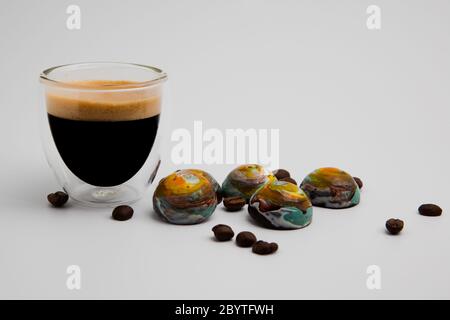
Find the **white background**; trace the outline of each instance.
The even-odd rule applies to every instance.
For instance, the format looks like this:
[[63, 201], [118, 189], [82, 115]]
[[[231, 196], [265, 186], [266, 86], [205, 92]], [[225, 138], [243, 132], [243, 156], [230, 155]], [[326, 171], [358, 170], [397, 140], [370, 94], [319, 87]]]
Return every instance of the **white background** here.
[[[252, 0], [210, 1], [2, 1], [0, 8], [0, 104], [1, 108], [0, 127], [0, 298], [211, 298], [303, 299], [316, 298], [450, 298], [449, 165], [450, 1], [432, 1], [260, 1]], [[38, 76], [43, 69], [59, 64], [101, 60], [124, 61], [160, 66], [170, 75], [164, 124], [170, 130], [178, 128], [193, 129], [193, 120], [202, 120], [205, 128], [232, 128], [280, 129], [280, 162], [299, 181], [316, 167], [336, 166], [362, 178], [365, 183], [360, 206], [346, 210], [335, 211], [316, 208], [312, 225], [302, 230], [281, 232], [264, 229], [252, 224], [246, 212], [228, 213], [219, 208], [207, 223], [185, 227], [165, 224], [152, 214], [151, 204], [152, 186], [144, 199], [135, 205], [135, 218], [123, 223], [110, 219], [111, 209], [85, 209], [72, 206], [57, 211], [48, 205], [45, 195], [60, 188], [46, 163], [39, 138], [37, 114], [44, 111], [40, 104]], [[236, 231], [251, 230], [261, 239], [279, 242], [280, 249], [275, 255], [262, 257], [229, 243], [214, 243], [210, 229], [217, 223], [228, 223]], [[66, 289], [66, 267], [73, 264], [80, 265], [82, 272], [82, 288], [78, 292]], [[81, 31], [66, 30], [66, 7], [78, 3], [82, 12]], [[382, 11], [382, 28], [378, 31], [368, 31], [366, 8], [371, 4], [378, 4]], [[379, 265], [382, 273], [382, 290], [368, 290], [366, 268], [373, 264]], [[444, 210], [443, 217], [433, 218], [418, 215], [417, 208], [423, 202], [438, 203]], [[388, 236], [384, 230], [385, 220], [391, 217], [403, 218], [406, 227], [400, 236]], [[170, 159], [170, 135], [166, 135], [163, 164], [156, 180], [176, 170]], [[221, 181], [233, 166], [201, 166]]]

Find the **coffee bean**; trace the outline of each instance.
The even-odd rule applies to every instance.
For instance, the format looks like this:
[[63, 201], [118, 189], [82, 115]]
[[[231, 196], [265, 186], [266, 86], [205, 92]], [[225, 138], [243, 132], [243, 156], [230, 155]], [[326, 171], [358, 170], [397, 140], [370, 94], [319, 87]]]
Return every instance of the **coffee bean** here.
[[238, 211], [242, 209], [245, 205], [246, 204], [246, 200], [238, 196], [234, 197], [228, 197], [223, 200], [224, 205], [228, 211]]
[[231, 227], [227, 226], [229, 225], [218, 224], [212, 228], [213, 233], [214, 231], [215, 238], [219, 241], [227, 241], [231, 240], [234, 236], [234, 233]]
[[353, 178], [357, 184], [360, 189], [363, 187], [363, 183], [361, 179], [357, 177], [353, 177]]
[[131, 219], [133, 215], [134, 211], [130, 206], [124, 205], [122, 205], [115, 208], [114, 209], [112, 213], [113, 220], [114, 219], [120, 221], [125, 221]]
[[392, 219], [387, 220], [385, 226], [386, 224], [386, 228], [389, 232], [390, 233], [394, 235], [398, 234], [402, 230], [404, 226], [404, 222], [403, 221], [399, 219], [395, 219], [391, 218]]
[[276, 243], [270, 243], [270, 246], [273, 254], [275, 252], [278, 250], [278, 244]]
[[47, 197], [48, 201], [55, 207], [61, 207], [68, 201], [69, 197], [66, 193], [61, 191], [57, 191], [57, 192], [49, 194]]
[[283, 180], [281, 179], [286, 178], [290, 177], [290, 173], [287, 170], [283, 169], [278, 169], [272, 172], [278, 180]]
[[290, 177], [286, 177], [286, 178], [279, 179], [279, 180], [292, 183], [293, 184], [297, 185], [296, 179], [295, 181], [294, 179]]
[[243, 231], [238, 234], [236, 238], [236, 244], [240, 247], [251, 247], [257, 240], [256, 236], [251, 232], [247, 231]]
[[253, 252], [260, 255], [266, 255], [274, 253], [278, 249], [278, 245], [275, 243], [270, 243], [263, 241], [260, 240], [253, 244], [252, 249]]
[[422, 204], [418, 209], [418, 210], [421, 215], [428, 216], [439, 216], [442, 214], [442, 210], [438, 205], [432, 204]]

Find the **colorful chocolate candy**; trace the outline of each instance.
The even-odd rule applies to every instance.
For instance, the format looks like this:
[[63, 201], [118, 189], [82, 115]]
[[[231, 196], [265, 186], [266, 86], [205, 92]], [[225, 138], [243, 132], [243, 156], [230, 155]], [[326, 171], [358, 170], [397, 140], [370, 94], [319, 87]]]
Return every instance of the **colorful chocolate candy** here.
[[260, 189], [251, 197], [248, 208], [249, 214], [258, 222], [262, 225], [270, 228], [281, 229], [297, 229], [302, 228], [310, 224], [312, 220], [312, 205], [306, 194], [296, 185], [289, 182], [276, 180], [268, 183]]
[[276, 180], [275, 176], [271, 173], [265, 170], [261, 165], [255, 164], [246, 164], [238, 167], [229, 173], [222, 185], [222, 194], [224, 198], [231, 197], [240, 197], [248, 201], [253, 194], [260, 188], [270, 181]]
[[202, 170], [189, 169], [178, 170], [160, 181], [153, 195], [153, 202], [154, 210], [165, 220], [170, 223], [177, 224], [195, 224], [203, 222], [212, 215], [218, 203], [218, 196], [220, 187], [216, 180], [210, 175]]
[[308, 196], [314, 206], [317, 206], [336, 209], [339, 208], [346, 208], [354, 206], [358, 204], [360, 200], [360, 191], [357, 184], [351, 175], [340, 169], [327, 167], [328, 168], [319, 168], [308, 175], [301, 184], [300, 187]]

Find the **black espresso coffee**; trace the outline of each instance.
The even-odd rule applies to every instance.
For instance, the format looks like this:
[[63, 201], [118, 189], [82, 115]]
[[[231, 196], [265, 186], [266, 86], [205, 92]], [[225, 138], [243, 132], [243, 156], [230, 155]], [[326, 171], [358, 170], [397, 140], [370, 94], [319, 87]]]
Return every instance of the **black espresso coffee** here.
[[[94, 186], [107, 187], [119, 185], [129, 180], [140, 170], [146, 161], [152, 149], [158, 130], [160, 107], [160, 99], [159, 95], [150, 96], [130, 90], [126, 93], [122, 92], [119, 94], [86, 90], [88, 91], [75, 97], [47, 94], [47, 102], [48, 118], [52, 135], [57, 149], [63, 161], [73, 174], [83, 181]], [[104, 81], [90, 81], [82, 83], [90, 88], [112, 85], [118, 82]]]

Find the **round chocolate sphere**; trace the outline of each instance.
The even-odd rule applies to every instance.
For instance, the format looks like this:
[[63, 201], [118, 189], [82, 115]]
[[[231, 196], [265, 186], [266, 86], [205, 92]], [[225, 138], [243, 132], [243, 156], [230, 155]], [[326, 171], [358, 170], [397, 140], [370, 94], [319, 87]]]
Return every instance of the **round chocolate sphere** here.
[[306, 194], [296, 185], [285, 181], [272, 181], [267, 184], [254, 193], [250, 200], [248, 208], [249, 214], [258, 222], [264, 226], [277, 229], [297, 229], [302, 228], [310, 224], [312, 220], [312, 205]]
[[228, 174], [222, 185], [222, 193], [223, 197], [240, 197], [248, 201], [253, 194], [260, 188], [270, 181], [276, 180], [275, 176], [266, 170], [261, 166], [257, 164], [245, 164], [247, 165], [242, 165], [236, 168]]
[[308, 175], [303, 181], [300, 186], [310, 199], [313, 205], [322, 207], [338, 209], [339, 208], [346, 208], [354, 206], [358, 204], [360, 200], [360, 191], [358, 186], [353, 177], [344, 171], [336, 168], [319, 168]]
[[187, 169], [185, 170], [179, 170], [164, 178], [160, 181], [153, 195], [153, 206], [156, 213], [169, 223], [178, 224], [195, 224], [203, 222], [212, 215], [218, 203], [218, 194], [217, 192], [219, 185], [215, 179], [210, 175], [202, 170]]

